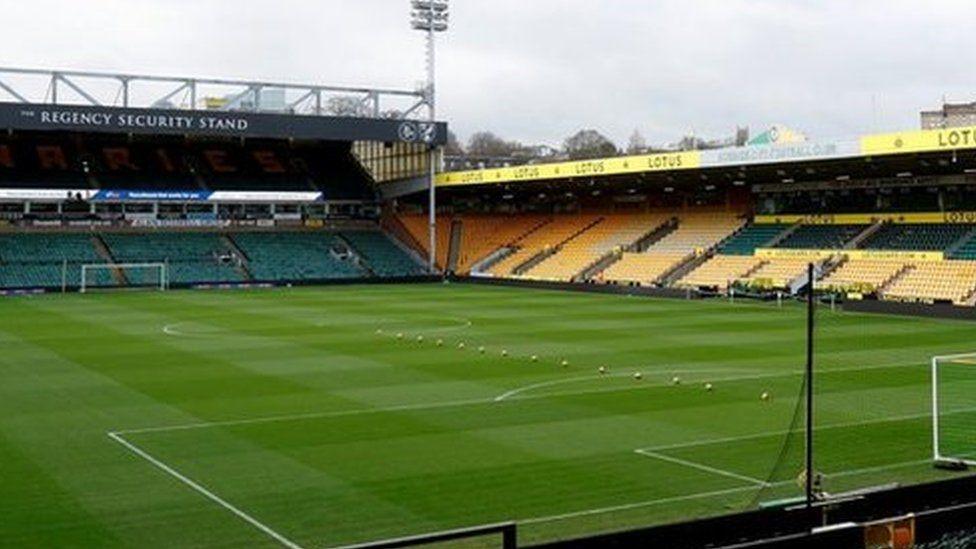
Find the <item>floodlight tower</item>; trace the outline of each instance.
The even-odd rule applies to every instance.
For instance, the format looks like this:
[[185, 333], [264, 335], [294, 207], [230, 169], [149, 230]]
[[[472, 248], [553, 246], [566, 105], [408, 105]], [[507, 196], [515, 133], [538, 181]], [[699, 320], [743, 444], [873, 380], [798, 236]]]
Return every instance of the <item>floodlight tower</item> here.
[[[436, 122], [435, 117], [435, 34], [448, 30], [449, 7], [448, 0], [411, 0], [411, 28], [425, 32], [427, 36], [426, 58], [427, 78], [425, 93], [425, 100], [427, 104], [432, 138]], [[431, 272], [436, 271], [436, 207], [435, 188], [436, 150], [433, 138], [429, 143], [429, 265]]]

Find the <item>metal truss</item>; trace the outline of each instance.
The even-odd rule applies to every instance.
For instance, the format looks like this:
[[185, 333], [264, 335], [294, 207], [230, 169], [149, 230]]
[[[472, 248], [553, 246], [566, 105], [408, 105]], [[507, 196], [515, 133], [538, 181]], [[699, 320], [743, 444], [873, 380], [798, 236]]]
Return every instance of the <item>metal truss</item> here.
[[[433, 111], [432, 95], [428, 89], [412, 90], [333, 86], [229, 79], [183, 77], [0, 67], [0, 101], [48, 104], [259, 112], [272, 112], [307, 115], [397, 119], [428, 119]], [[275, 95], [275, 101], [268, 101], [269, 92]]]

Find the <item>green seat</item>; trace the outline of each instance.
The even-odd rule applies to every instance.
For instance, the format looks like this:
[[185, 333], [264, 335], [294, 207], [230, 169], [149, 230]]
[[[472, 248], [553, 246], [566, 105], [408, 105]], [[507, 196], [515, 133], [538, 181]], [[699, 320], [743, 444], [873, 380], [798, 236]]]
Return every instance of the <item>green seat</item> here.
[[247, 257], [250, 270], [255, 279], [261, 281], [304, 281], [357, 278], [363, 276], [364, 272], [354, 264], [340, 259], [332, 251], [337, 244], [335, 234], [325, 231], [295, 232], [269, 232], [239, 233], [233, 235], [233, 239]]
[[726, 255], [753, 255], [756, 248], [764, 246], [789, 227], [789, 225], [783, 224], [751, 224], [746, 227], [730, 238], [719, 247], [719, 253]]
[[379, 276], [414, 276], [424, 274], [426, 269], [399, 247], [384, 233], [377, 231], [346, 231], [341, 234], [353, 248], [367, 263], [375, 274]]

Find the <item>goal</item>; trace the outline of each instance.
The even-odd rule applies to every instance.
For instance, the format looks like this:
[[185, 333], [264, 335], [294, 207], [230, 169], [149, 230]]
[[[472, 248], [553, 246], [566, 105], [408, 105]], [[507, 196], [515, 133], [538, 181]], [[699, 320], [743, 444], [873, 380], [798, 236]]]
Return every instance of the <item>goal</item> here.
[[168, 267], [166, 263], [103, 263], [99, 264], [85, 264], [81, 265], [79, 292], [84, 293], [96, 288], [110, 288], [123, 286], [131, 288], [143, 288], [163, 290], [169, 289]]
[[933, 456], [936, 466], [948, 468], [963, 468], [976, 466], [976, 353], [934, 356], [931, 363]]

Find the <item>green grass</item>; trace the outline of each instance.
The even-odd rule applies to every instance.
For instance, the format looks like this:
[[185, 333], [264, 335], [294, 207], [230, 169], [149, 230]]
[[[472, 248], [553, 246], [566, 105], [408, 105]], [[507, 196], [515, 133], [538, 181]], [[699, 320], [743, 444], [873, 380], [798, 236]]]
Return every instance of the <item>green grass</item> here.
[[[794, 479], [802, 468], [802, 438], [793, 431], [804, 357], [804, 310], [794, 305], [663, 300], [462, 285], [419, 285], [310, 288], [272, 291], [123, 293], [0, 299], [0, 540], [12, 546], [275, 546], [274, 538], [145, 459], [151, 457], [303, 548], [329, 546], [514, 519], [520, 521], [520, 542], [529, 543], [744, 509], [762, 500], [800, 495]], [[948, 476], [930, 467], [928, 359], [935, 354], [976, 351], [976, 323], [822, 312], [818, 315], [818, 469], [827, 474], [827, 490], [837, 491], [894, 481], [915, 482]]]

